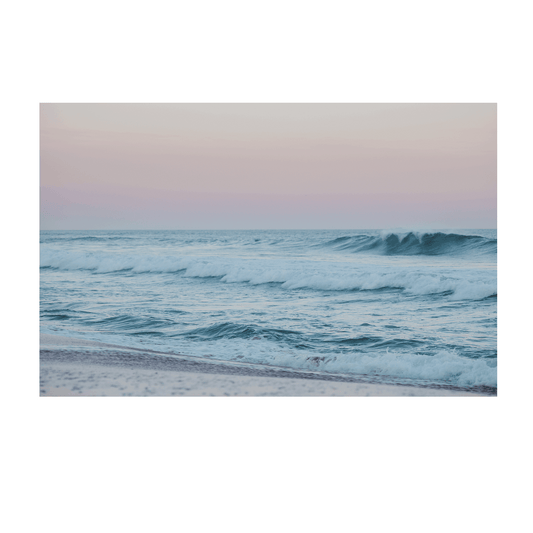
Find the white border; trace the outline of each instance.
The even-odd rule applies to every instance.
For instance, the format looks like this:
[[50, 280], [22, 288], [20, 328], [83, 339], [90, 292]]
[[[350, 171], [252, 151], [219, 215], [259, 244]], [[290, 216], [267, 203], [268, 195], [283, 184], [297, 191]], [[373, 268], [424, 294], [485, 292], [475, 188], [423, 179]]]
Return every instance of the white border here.
[[[19, 309], [19, 414], [24, 415], [328, 415], [485, 415], [516, 415], [516, 87], [512, 85], [228, 85], [32, 85], [19, 86]], [[208, 103], [256, 103], [261, 102], [284, 103], [354, 102], [365, 103], [498, 103], [498, 397], [384, 398], [380, 397], [314, 398], [54, 398], [39, 397], [39, 104], [46, 102], [139, 103]]]

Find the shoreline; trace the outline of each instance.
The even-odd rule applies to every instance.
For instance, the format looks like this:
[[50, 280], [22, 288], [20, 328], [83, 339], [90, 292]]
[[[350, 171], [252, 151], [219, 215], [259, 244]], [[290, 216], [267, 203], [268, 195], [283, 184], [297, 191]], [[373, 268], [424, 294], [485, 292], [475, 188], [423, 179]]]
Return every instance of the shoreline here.
[[205, 360], [192, 357], [166, 354], [147, 349], [131, 348], [81, 339], [40, 333], [40, 396], [207, 396], [384, 396], [388, 397], [407, 396], [477, 396], [486, 397], [495, 395], [445, 388], [434, 388], [369, 382], [347, 377], [249, 364]]

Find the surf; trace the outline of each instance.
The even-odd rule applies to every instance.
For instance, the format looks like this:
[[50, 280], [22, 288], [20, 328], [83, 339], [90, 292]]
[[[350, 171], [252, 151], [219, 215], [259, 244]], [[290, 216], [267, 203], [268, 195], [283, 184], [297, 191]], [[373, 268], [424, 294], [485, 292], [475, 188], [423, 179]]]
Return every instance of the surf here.
[[380, 235], [346, 235], [324, 243], [323, 247], [345, 252], [358, 253], [373, 253], [385, 255], [450, 255], [474, 253], [497, 253], [497, 240], [475, 235], [467, 235], [454, 233], [430, 232], [412, 232], [400, 233], [383, 231]]

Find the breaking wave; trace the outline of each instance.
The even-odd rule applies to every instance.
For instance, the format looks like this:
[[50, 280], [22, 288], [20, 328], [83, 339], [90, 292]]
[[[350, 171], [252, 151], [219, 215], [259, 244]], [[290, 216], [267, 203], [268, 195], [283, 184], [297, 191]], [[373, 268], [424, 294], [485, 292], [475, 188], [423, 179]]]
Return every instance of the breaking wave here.
[[[361, 380], [423, 385], [435, 384], [472, 389], [483, 387], [497, 389], [497, 362], [495, 358], [483, 357], [474, 358], [462, 356], [453, 349], [441, 349], [424, 354], [424, 347], [414, 340], [400, 339], [385, 339], [378, 337], [359, 337], [360, 349], [343, 350], [341, 345], [346, 343], [342, 340], [322, 342], [322, 349], [327, 343], [331, 349], [313, 350], [313, 338], [306, 345], [302, 341], [306, 336], [303, 332], [263, 327], [253, 324], [219, 323], [174, 334], [145, 330], [127, 331], [133, 326], [156, 326], [156, 324], [140, 323], [131, 317], [119, 316], [109, 318], [99, 324], [102, 333], [106, 334], [108, 325], [116, 325], [129, 337], [124, 337], [124, 343], [135, 348], [145, 348], [145, 345], [135, 343], [144, 335], [149, 335], [151, 346], [173, 355], [180, 354], [213, 360], [257, 364], [289, 369], [355, 376]], [[99, 336], [96, 330], [90, 336], [100, 341], [116, 343], [115, 339]], [[43, 329], [57, 335], [57, 329]]]
[[251, 285], [259, 285], [275, 283], [288, 290], [307, 289], [322, 291], [363, 291], [383, 289], [400, 289], [411, 295], [445, 294], [456, 300], [465, 299], [478, 300], [497, 295], [496, 279], [492, 276], [469, 278], [446, 277], [440, 274], [415, 271], [408, 269], [365, 270], [346, 266], [333, 277], [328, 268], [308, 268], [289, 263], [281, 262], [275, 265], [251, 261], [233, 261], [216, 258], [202, 259], [191, 257], [161, 256], [146, 255], [98, 254], [54, 250], [42, 247], [41, 252], [40, 268], [53, 268], [61, 270], [91, 270], [95, 273], [125, 272], [131, 275], [145, 273], [174, 273], [181, 272], [184, 277], [197, 278], [218, 278], [225, 283], [247, 283]]
[[497, 253], [497, 239], [491, 239], [475, 235], [465, 235], [453, 233], [443, 233], [439, 232], [433, 233], [411, 232], [404, 233], [382, 232], [379, 236], [363, 235], [345, 236], [326, 242], [322, 246], [352, 253], [372, 252], [387, 255], [440, 255], [468, 253]]
[[398, 353], [388, 352], [377, 354], [345, 354], [341, 357], [337, 356], [313, 359], [308, 366], [321, 370], [331, 372], [364, 374], [368, 375], [391, 376], [422, 380], [436, 380], [449, 383], [456, 386], [469, 387], [482, 386], [497, 387], [497, 367], [495, 361], [490, 362], [483, 359], [471, 359], [459, 356], [453, 352], [442, 350], [431, 356], [414, 353]]
[[[475, 387], [497, 388], [497, 359], [479, 358], [471, 358], [460, 355], [453, 350], [441, 349], [431, 354], [419, 353], [413, 346], [410, 351], [407, 346], [381, 347], [376, 344], [374, 350], [341, 352], [333, 350], [326, 352], [314, 352], [304, 346], [300, 351], [297, 346], [285, 348], [273, 338], [266, 337], [259, 340], [238, 338], [231, 335], [225, 338], [205, 339], [203, 343], [199, 343], [203, 350], [196, 355], [214, 354], [214, 359], [255, 363], [277, 367], [350, 375], [371, 379], [377, 377], [383, 379], [424, 381], [468, 388]], [[191, 345], [187, 344], [188, 353], [197, 351]]]
[[[224, 323], [188, 332], [204, 342], [198, 345], [203, 347], [203, 353], [213, 353], [217, 359], [263, 364], [288, 368], [300, 369], [331, 373], [375, 377], [438, 382], [460, 387], [497, 387], [497, 363], [495, 359], [465, 357], [458, 354], [452, 349], [441, 349], [429, 354], [418, 352], [423, 346], [416, 346], [417, 342], [398, 339], [385, 340], [378, 337], [361, 338], [365, 344], [364, 351], [356, 349], [348, 351], [334, 349], [318, 352], [309, 349], [309, 345], [301, 345], [300, 332], [277, 330], [255, 326]], [[279, 343], [280, 337], [284, 337], [286, 349]], [[194, 350], [188, 344], [189, 353]]]

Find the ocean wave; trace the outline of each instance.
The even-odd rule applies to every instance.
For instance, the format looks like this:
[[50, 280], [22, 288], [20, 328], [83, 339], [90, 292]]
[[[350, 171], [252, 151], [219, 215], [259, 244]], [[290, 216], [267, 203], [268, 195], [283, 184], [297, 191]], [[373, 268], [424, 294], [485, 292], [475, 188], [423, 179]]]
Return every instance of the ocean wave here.
[[[439, 349], [432, 354], [420, 353], [415, 346], [396, 350], [390, 347], [373, 350], [357, 351], [337, 351], [315, 352], [294, 346], [290, 347], [266, 335], [256, 339], [255, 333], [260, 333], [261, 327], [224, 323], [189, 331], [189, 334], [204, 335], [203, 342], [196, 342], [186, 335], [168, 337], [157, 331], [141, 331], [127, 334], [122, 341], [106, 332], [94, 332], [87, 337], [98, 341], [144, 349], [140, 336], [147, 335], [158, 338], [150, 346], [169, 355], [183, 354], [194, 357], [237, 363], [250, 363], [290, 369], [353, 376], [363, 380], [421, 385], [446, 385], [465, 388], [487, 387], [493, 389], [497, 388], [497, 360], [492, 357], [473, 358], [458, 354], [455, 350]], [[41, 326], [41, 332], [57, 335], [62, 332], [54, 327]], [[262, 333], [279, 331], [283, 335], [298, 335], [298, 332], [263, 328]], [[239, 332], [245, 336], [234, 336]], [[85, 335], [76, 333], [77, 338]], [[377, 336], [373, 341], [379, 341]]]
[[480, 386], [497, 387], [497, 368], [494, 360], [474, 359], [462, 357], [451, 351], [442, 350], [433, 355], [425, 355], [414, 353], [404, 353], [387, 352], [376, 354], [344, 354], [340, 356], [312, 358], [308, 362], [308, 367], [330, 372], [364, 374], [401, 377], [412, 379], [448, 382], [454, 385], [466, 387]]
[[301, 332], [282, 329], [268, 328], [263, 327], [252, 324], [238, 324], [227, 322], [191, 330], [174, 335], [191, 339], [201, 340], [230, 339], [252, 339], [254, 340], [267, 339], [275, 341], [285, 340], [289, 337], [294, 339], [303, 335]]
[[364, 235], [342, 236], [325, 243], [321, 246], [341, 251], [345, 251], [353, 253], [360, 253], [364, 252], [388, 255], [452, 255], [466, 253], [495, 253], [497, 249], [497, 239], [491, 239], [475, 235], [466, 235], [453, 233], [431, 232], [409, 232], [401, 233], [384, 231], [379, 235]]
[[202, 356], [209, 354], [214, 358], [221, 360], [236, 361], [295, 369], [364, 377], [366, 379], [382, 379], [404, 380], [408, 382], [424, 382], [434, 384], [446, 384], [459, 387], [497, 387], [497, 363], [495, 358], [473, 358], [462, 356], [453, 350], [440, 349], [431, 354], [419, 353], [416, 346], [405, 346], [395, 349], [389, 346], [363, 351], [342, 351], [315, 352], [304, 349], [299, 350], [297, 346], [289, 348], [272, 339], [264, 338], [258, 340], [237, 338], [221, 338], [219, 339], [207, 339], [196, 347], [191, 342], [179, 346], [182, 352]]
[[301, 289], [306, 288], [318, 290], [331, 290], [335, 291], [354, 290], [403, 289], [407, 294], [416, 295], [423, 295], [449, 293], [451, 299], [459, 300], [464, 299], [482, 299], [496, 294], [496, 283], [492, 282], [461, 280], [455, 279], [443, 279], [439, 276], [412, 272], [381, 273], [366, 272], [361, 274], [347, 276], [343, 278], [333, 278], [325, 274], [287, 280], [281, 286], [290, 289]]
[[[432, 355], [418, 353], [414, 350], [408, 351], [396, 351], [388, 349], [362, 353], [358, 352], [319, 354], [311, 354], [304, 352], [262, 349], [262, 351], [248, 349], [237, 350], [239, 354], [238, 359], [244, 361], [298, 369], [311, 370], [337, 374], [387, 377], [447, 384], [460, 387], [497, 387], [497, 365], [495, 359], [486, 360], [481, 358], [475, 359], [462, 356], [451, 350], [440, 350]], [[230, 353], [228, 344], [226, 350], [220, 349], [213, 353], [230, 358], [234, 357], [236, 345]]]
[[152, 328], [156, 329], [169, 327], [174, 325], [175, 321], [161, 319], [150, 317], [136, 316], [125, 314], [120, 314], [122, 315], [109, 316], [102, 318], [79, 319], [80, 323], [98, 328], [109, 329], [113, 331], [130, 331], [140, 333], [147, 333], [137, 331], [146, 328]]
[[111, 235], [95, 236], [90, 235], [82, 236], [72, 236], [68, 235], [52, 236], [44, 235], [46, 236], [41, 236], [41, 244], [45, 243], [56, 242], [60, 243], [81, 241], [82, 242], [100, 242], [104, 243], [112, 241], [118, 241], [118, 242], [131, 240], [135, 240], [135, 237], [123, 236], [115, 236]]
[[125, 271], [132, 274], [149, 273], [173, 273], [182, 272], [183, 277], [198, 278], [216, 278], [225, 283], [247, 283], [251, 285], [259, 285], [275, 283], [288, 290], [308, 289], [322, 291], [366, 291], [382, 289], [399, 289], [410, 295], [446, 294], [453, 300], [478, 300], [497, 295], [496, 277], [488, 273], [483, 277], [478, 273], [475, 278], [458, 277], [462, 274], [458, 271], [452, 277], [426, 271], [422, 272], [409, 269], [376, 269], [369, 267], [365, 270], [348, 265], [326, 264], [322, 268], [303, 266], [289, 262], [268, 262], [222, 259], [218, 258], [202, 259], [194, 257], [106, 254], [60, 251], [47, 248], [41, 248], [41, 268], [54, 268], [62, 270], [91, 270], [96, 273], [108, 273]]

